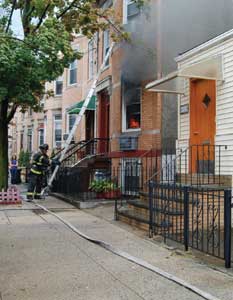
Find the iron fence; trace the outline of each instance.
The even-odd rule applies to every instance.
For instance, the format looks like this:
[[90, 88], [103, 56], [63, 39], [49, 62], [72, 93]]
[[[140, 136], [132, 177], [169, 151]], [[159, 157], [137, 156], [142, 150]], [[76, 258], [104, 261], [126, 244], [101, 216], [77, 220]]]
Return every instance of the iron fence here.
[[159, 171], [153, 174], [150, 179], [158, 182], [162, 182], [171, 184], [174, 183], [182, 185], [186, 185], [188, 184], [192, 186], [211, 185], [220, 185], [224, 183], [225, 178], [221, 175], [222, 164], [222, 160], [223, 152], [227, 150], [227, 146], [223, 145], [216, 145], [205, 144], [201, 145], [191, 145], [187, 148], [183, 150], [183, 149], [176, 148], [176, 154], [170, 153], [165, 150], [162, 152], [160, 166]]
[[145, 183], [148, 177], [148, 174], [152, 174], [155, 169], [155, 165], [138, 159], [127, 159], [115, 167], [112, 166], [108, 169], [99, 169], [91, 168], [88, 166], [80, 166], [78, 165], [73, 167], [61, 166], [58, 171], [53, 186], [53, 192], [64, 194], [72, 198], [88, 200], [97, 199], [138, 199], [145, 188]]
[[231, 264], [231, 190], [185, 186], [163, 184], [150, 181], [149, 201], [150, 213], [149, 225], [150, 235], [159, 234], [163, 236], [165, 241], [168, 239], [184, 244], [186, 250], [190, 247], [208, 254], [225, 260], [225, 265], [228, 269]]

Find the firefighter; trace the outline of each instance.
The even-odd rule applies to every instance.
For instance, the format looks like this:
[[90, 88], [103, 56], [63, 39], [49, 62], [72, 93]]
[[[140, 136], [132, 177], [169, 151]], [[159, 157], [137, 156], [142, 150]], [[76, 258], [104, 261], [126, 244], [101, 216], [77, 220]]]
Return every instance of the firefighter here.
[[40, 151], [33, 156], [32, 167], [31, 165], [29, 180], [28, 186], [27, 199], [30, 201], [34, 199], [41, 199], [41, 191], [44, 179], [45, 179], [46, 173], [50, 164], [49, 158], [47, 154], [47, 152], [49, 148], [47, 144], [44, 144], [39, 147]]

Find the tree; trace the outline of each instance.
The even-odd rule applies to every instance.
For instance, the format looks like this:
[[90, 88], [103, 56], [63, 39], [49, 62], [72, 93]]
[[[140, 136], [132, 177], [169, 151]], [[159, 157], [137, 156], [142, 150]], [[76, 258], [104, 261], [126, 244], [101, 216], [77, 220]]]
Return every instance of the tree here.
[[[17, 109], [24, 111], [30, 107], [35, 111], [40, 110], [40, 100], [50, 93], [45, 91], [45, 82], [49, 82], [54, 80], [63, 73], [64, 68], [68, 67], [71, 62], [81, 57], [81, 54], [74, 51], [71, 46], [71, 42], [79, 32], [89, 37], [99, 30], [107, 27], [111, 21], [106, 22], [111, 11], [107, 9], [102, 9], [97, 6], [100, 1], [87, 0], [2, 0], [0, 5], [4, 10], [4, 14], [0, 19], [0, 146], [0, 189], [7, 188], [8, 166], [8, 126], [14, 115]], [[21, 20], [23, 28], [23, 38], [16, 37], [11, 29], [12, 18], [15, 11], [20, 11]]]

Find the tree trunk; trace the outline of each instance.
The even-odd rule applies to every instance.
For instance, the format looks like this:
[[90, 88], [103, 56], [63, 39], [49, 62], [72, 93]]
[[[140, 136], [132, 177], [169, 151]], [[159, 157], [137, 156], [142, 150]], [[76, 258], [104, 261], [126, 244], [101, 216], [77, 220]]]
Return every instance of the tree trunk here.
[[7, 109], [8, 103], [2, 103], [0, 106], [0, 192], [2, 189], [6, 190], [8, 186], [8, 132], [7, 113]]

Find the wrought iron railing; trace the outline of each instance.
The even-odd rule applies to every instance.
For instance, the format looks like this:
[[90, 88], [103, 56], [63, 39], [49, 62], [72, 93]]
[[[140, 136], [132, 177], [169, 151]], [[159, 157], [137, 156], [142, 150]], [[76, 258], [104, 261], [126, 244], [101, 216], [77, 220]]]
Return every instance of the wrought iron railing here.
[[[223, 145], [192, 145], [185, 149], [186, 150], [178, 149], [176, 150], [176, 154], [171, 154], [164, 152], [161, 157], [161, 161], [159, 163], [161, 168], [150, 177], [150, 180], [157, 182], [168, 184], [190, 185], [192, 186], [219, 185], [223, 184], [225, 179], [222, 173], [222, 153], [227, 150], [227, 146]], [[149, 183], [149, 180], [146, 182]]]
[[225, 265], [228, 269], [231, 265], [231, 190], [220, 188], [203, 187], [191, 186], [167, 185], [150, 181], [149, 206], [149, 224], [150, 236], [158, 234], [164, 237], [164, 242], [168, 239], [178, 242], [184, 245], [186, 251], [190, 247], [216, 257], [225, 259]]
[[87, 157], [89, 157], [95, 155], [100, 155], [107, 154], [109, 151], [109, 139], [97, 138], [86, 141], [81, 141], [78, 143], [67, 152], [64, 159], [63, 158], [62, 165], [64, 167], [70, 167], [74, 166], [80, 161]]
[[[106, 144], [101, 143], [101, 148], [99, 142], [106, 142], [102, 138], [92, 143], [88, 143], [78, 149], [78, 153], [76, 152], [75, 160], [72, 159], [69, 163], [63, 164], [60, 167], [55, 180], [53, 190], [55, 192], [68, 195], [74, 198], [81, 198], [86, 200], [90, 200], [96, 198], [103, 198], [116, 197], [120, 199], [139, 199], [140, 195], [144, 188], [144, 184], [150, 175], [154, 173], [157, 167], [157, 162], [159, 158], [160, 151], [151, 150], [147, 152], [142, 156], [137, 158], [126, 158], [120, 163], [114, 167], [109, 164], [109, 166], [105, 166], [105, 172], [101, 175], [96, 173], [96, 169], [89, 166], [85, 168], [79, 164], [75, 164], [78, 159], [89, 158], [93, 155], [101, 155], [103, 149], [108, 149]], [[95, 189], [89, 189], [93, 180], [105, 181], [106, 185], [103, 189], [104, 193], [102, 193], [100, 182], [100, 190], [98, 193]], [[79, 154], [84, 150], [84, 155]], [[87, 149], [90, 144], [90, 147]]]

